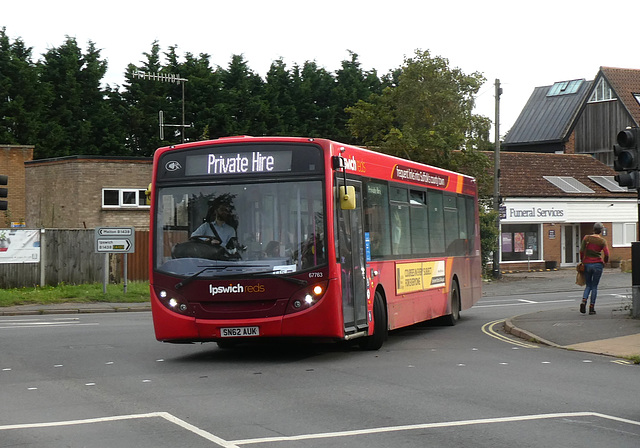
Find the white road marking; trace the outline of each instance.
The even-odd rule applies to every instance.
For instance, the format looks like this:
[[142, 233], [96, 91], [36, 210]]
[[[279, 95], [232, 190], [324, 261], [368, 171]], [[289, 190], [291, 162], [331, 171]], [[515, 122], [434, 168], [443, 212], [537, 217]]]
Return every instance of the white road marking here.
[[[8, 323], [8, 324], [12, 323], [41, 322], [43, 321], [43, 318], [22, 318], [18, 319], [8, 319], [0, 320], [0, 324]], [[50, 320], [57, 321], [63, 321], [67, 322], [72, 321], [79, 321], [79, 318], [75, 317], [69, 317], [57, 318], [51, 317], [46, 320], [52, 321]]]
[[126, 415], [79, 420], [23, 424], [8, 425], [0, 426], [0, 431], [7, 430], [42, 428], [68, 426], [87, 424], [93, 424], [137, 419], [154, 418], [162, 418], [222, 447], [227, 448], [239, 448], [235, 444], [224, 440], [206, 431], [196, 427], [166, 412], [155, 412], [153, 413]]
[[344, 431], [329, 433], [323, 433], [289, 436], [237, 440], [230, 442], [236, 445], [244, 445], [261, 443], [284, 442], [315, 439], [340, 437], [400, 431], [437, 428], [454, 427], [483, 424], [487, 424], [525, 421], [560, 418], [583, 417], [596, 417], [640, 426], [640, 422], [592, 412], [577, 412], [573, 413], [566, 413], [544, 414], [520, 416], [457, 421], [397, 426], [374, 428], [360, 430]]
[[[481, 304], [475, 304], [472, 308], [491, 308], [496, 307], [519, 306], [525, 306], [531, 304], [538, 304], [545, 303], [543, 304], [570, 302], [575, 302], [575, 299], [567, 299], [547, 301], [536, 302], [528, 301], [521, 299], [511, 299], [516, 300], [520, 303], [504, 303], [504, 301], [494, 301], [492, 302], [499, 302], [501, 303], [491, 305], [491, 304], [487, 305], [483, 305], [482, 303], [488, 303], [493, 301], [485, 301], [484, 300], [480, 302]], [[527, 303], [521, 303], [525, 301]]]
[[98, 322], [86, 323], [81, 323], [79, 318], [75, 317], [68, 317], [58, 318], [53, 317], [45, 319], [40, 318], [38, 319], [33, 318], [15, 319], [4, 319], [0, 320], [0, 329], [34, 328], [66, 327], [71, 326], [96, 326], [100, 324]]
[[516, 422], [563, 418], [594, 417], [633, 425], [640, 426], [640, 421], [631, 420], [594, 412], [553, 413], [494, 418], [479, 419], [382, 427], [355, 430], [273, 437], [245, 439], [230, 441], [225, 440], [209, 432], [188, 423], [166, 412], [155, 412], [153, 413], [126, 415], [89, 419], [38, 423], [6, 425], [0, 426], [0, 431], [68, 426], [150, 418], [162, 418], [223, 448], [238, 448], [242, 445], [321, 439], [395, 432], [413, 430], [467, 426], [474, 425]]

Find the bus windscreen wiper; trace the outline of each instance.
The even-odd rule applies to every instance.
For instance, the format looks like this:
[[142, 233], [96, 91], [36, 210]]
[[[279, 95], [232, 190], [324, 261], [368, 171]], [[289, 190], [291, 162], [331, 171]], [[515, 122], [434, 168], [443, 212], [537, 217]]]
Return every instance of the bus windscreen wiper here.
[[220, 269], [220, 267], [218, 266], [208, 266], [179, 282], [174, 286], [177, 291], [190, 283], [196, 278], [200, 275], [208, 270], [215, 269]]
[[[277, 278], [293, 283], [300, 285], [308, 285], [308, 281], [296, 278], [288, 277], [276, 274], [272, 271], [262, 271], [260, 272], [251, 272], [234, 274], [224, 278], [245, 277], [249, 275], [270, 277], [273, 278]], [[210, 266], [206, 267], [199, 271], [179, 282], [175, 285], [175, 289], [178, 290], [186, 286], [194, 280], [200, 275], [205, 272], [209, 270], [216, 269], [220, 269], [220, 266]]]
[[299, 279], [298, 278], [288, 277], [277, 274], [272, 271], [264, 271], [262, 272], [258, 272], [252, 273], [252, 275], [268, 277], [273, 278], [277, 278], [297, 284], [302, 285], [306, 285], [309, 283], [305, 280]]

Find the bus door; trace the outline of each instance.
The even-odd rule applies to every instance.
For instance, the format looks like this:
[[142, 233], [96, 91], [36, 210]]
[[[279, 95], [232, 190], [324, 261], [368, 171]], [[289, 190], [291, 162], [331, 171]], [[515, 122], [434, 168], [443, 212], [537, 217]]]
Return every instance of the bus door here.
[[[352, 334], [367, 329], [366, 267], [365, 260], [362, 197], [362, 182], [350, 181], [346, 183], [355, 187], [356, 195], [356, 208], [352, 210], [341, 210], [339, 199], [336, 203], [337, 226], [336, 231], [337, 237], [338, 261], [340, 265], [342, 284], [342, 291], [343, 311], [345, 334]], [[344, 185], [344, 180], [340, 179], [338, 185]]]

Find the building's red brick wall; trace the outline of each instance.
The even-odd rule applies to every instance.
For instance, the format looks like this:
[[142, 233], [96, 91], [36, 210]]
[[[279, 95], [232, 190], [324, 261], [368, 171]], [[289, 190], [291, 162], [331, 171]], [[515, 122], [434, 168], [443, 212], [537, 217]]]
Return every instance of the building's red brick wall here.
[[547, 223], [543, 225], [543, 231], [544, 257], [545, 261], [556, 261], [557, 267], [560, 267], [562, 256], [562, 226], [557, 224], [551, 224]]
[[564, 145], [564, 153], [567, 154], [575, 154], [575, 131], [573, 131], [570, 135], [568, 140]]
[[8, 176], [8, 193], [7, 200], [8, 204], [7, 211], [0, 211], [0, 227], [9, 227], [12, 222], [20, 222], [25, 221], [26, 217], [25, 167], [24, 163], [33, 159], [33, 154], [34, 146], [20, 145], [0, 145], [0, 174]]

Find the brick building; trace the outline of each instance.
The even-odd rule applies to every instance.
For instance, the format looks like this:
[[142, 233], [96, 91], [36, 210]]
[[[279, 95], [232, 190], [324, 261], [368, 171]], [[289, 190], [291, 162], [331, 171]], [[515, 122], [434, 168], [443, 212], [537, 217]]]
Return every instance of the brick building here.
[[32, 160], [33, 156], [34, 146], [20, 145], [0, 145], [0, 174], [8, 175], [8, 194], [7, 198], [8, 204], [7, 210], [0, 212], [0, 228], [5, 227], [9, 227], [14, 223], [19, 223], [24, 222], [26, 218], [25, 185], [25, 162]]
[[615, 171], [590, 155], [519, 152], [502, 152], [500, 156], [500, 191], [502, 198], [501, 237], [501, 268], [507, 270], [513, 269], [575, 266], [579, 260], [579, 248], [583, 236], [591, 233], [594, 222], [603, 222], [605, 230], [603, 235], [607, 241], [611, 252], [611, 260], [626, 260], [631, 258], [631, 242], [636, 241], [636, 226], [638, 209], [636, 192], [618, 186], [614, 179]]
[[26, 192], [26, 226], [30, 228], [94, 228], [104, 226], [132, 226], [141, 231], [149, 228], [149, 207], [145, 202], [145, 192], [151, 180], [152, 172], [152, 158], [91, 156], [70, 156], [58, 158], [26, 161], [24, 165]]
[[[537, 261], [552, 261], [561, 266], [572, 266], [577, 260], [576, 246], [584, 235], [591, 232], [593, 223], [599, 221], [605, 225], [606, 238], [612, 251], [612, 259], [629, 259], [631, 243], [637, 239], [638, 208], [636, 191], [620, 187], [612, 178], [617, 173], [611, 168], [614, 164], [613, 146], [620, 131], [628, 127], [637, 127], [640, 123], [640, 70], [608, 67], [601, 67], [593, 81], [578, 79], [557, 82], [549, 86], [537, 86], [502, 144], [500, 191], [504, 198], [503, 247], [501, 260], [506, 264], [519, 265], [526, 259], [521, 240], [515, 247], [515, 235], [525, 238], [525, 246], [535, 246], [531, 259]], [[550, 216], [555, 212], [562, 216]]]

